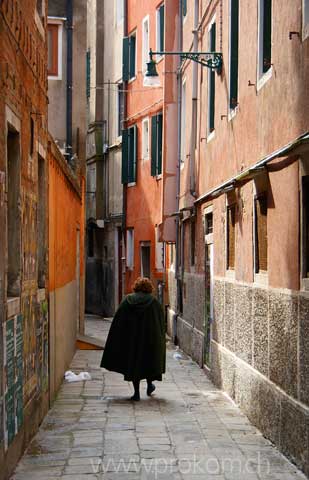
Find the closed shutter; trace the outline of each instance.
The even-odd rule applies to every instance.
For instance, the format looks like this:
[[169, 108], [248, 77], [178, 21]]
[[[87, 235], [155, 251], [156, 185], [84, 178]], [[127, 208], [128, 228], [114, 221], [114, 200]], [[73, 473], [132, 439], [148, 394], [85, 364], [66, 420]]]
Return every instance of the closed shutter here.
[[162, 155], [163, 125], [163, 117], [162, 113], [161, 113], [157, 115], [157, 175], [160, 175], [162, 172]]
[[165, 20], [164, 22], [165, 14], [164, 5], [165, 4], [161, 5], [159, 10], [160, 24], [160, 51], [164, 51], [164, 36]]
[[88, 50], [86, 54], [86, 95], [88, 99], [90, 96], [90, 80], [91, 82], [90, 75], [90, 50]]
[[158, 117], [154, 116], [151, 119], [151, 176], [156, 176], [157, 172], [157, 118]]
[[234, 269], [235, 267], [235, 231], [236, 209], [236, 205], [232, 205], [227, 207], [227, 268], [230, 269]]
[[186, 16], [187, 14], [187, 0], [182, 0], [182, 4], [183, 16]]
[[138, 132], [137, 125], [134, 125], [132, 131], [133, 129], [133, 143], [134, 147], [133, 152], [133, 167], [132, 182], [136, 182], [137, 174], [137, 164], [138, 144]]
[[268, 195], [264, 194], [256, 198], [255, 204], [256, 216], [256, 273], [263, 271], [267, 271], [267, 214], [267, 196]]
[[128, 182], [128, 131], [127, 129], [122, 131], [122, 184], [127, 184]]
[[233, 109], [237, 106], [238, 100], [238, 58], [239, 36], [239, 0], [231, 0], [231, 37], [230, 53], [231, 56], [230, 61], [230, 108]]
[[136, 39], [135, 35], [131, 35], [129, 38], [129, 59], [130, 57], [129, 64], [129, 77], [130, 79], [135, 77], [136, 71], [135, 65], [136, 63]]
[[123, 40], [123, 58], [122, 71], [122, 75], [123, 81], [128, 81], [129, 79], [129, 39], [128, 37], [124, 37]]
[[264, 0], [263, 21], [263, 73], [267, 72], [271, 66], [271, 41], [272, 19], [272, 0]]
[[309, 278], [309, 176], [304, 176], [302, 179], [302, 187], [303, 209], [303, 250], [303, 265], [302, 269], [303, 277]]
[[[212, 70], [210, 70], [209, 75], [209, 128], [209, 132], [213, 131], [215, 127], [214, 123], [215, 119], [215, 72]], [[216, 25], [214, 22], [211, 27], [210, 34], [210, 51], [215, 53], [216, 49]]]

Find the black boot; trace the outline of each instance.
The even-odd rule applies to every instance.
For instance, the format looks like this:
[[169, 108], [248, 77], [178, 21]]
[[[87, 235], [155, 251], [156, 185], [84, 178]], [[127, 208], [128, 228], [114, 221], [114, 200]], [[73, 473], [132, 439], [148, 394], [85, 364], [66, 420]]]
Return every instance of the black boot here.
[[140, 381], [138, 380], [139, 381], [134, 381], [132, 382], [134, 387], [134, 394], [130, 399], [134, 401], [139, 401], [140, 399], [140, 390], [139, 392], [140, 385]]
[[152, 381], [147, 379], [147, 394], [149, 397], [153, 393], [156, 388], [154, 384], [153, 385]]

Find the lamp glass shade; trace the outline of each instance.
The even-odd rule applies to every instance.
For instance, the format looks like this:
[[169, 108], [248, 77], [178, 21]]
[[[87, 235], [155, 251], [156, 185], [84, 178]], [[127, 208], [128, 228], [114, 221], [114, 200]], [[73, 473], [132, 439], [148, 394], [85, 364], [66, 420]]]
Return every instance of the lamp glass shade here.
[[156, 76], [150, 76], [146, 74], [144, 77], [143, 82], [143, 86], [148, 87], [160, 87], [161, 85], [160, 79], [158, 75]]

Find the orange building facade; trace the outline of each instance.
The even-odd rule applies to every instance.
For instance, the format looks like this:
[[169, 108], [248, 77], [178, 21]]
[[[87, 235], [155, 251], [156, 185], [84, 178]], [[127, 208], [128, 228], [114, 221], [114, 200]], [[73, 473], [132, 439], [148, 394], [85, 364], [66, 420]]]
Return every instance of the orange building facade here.
[[124, 186], [126, 229], [126, 292], [130, 292], [133, 281], [140, 275], [150, 277], [163, 304], [166, 281], [164, 273], [165, 257], [165, 242], [175, 240], [175, 220], [169, 216], [176, 208], [175, 198], [176, 186], [177, 145], [169, 142], [166, 136], [166, 121], [177, 126], [177, 83], [174, 58], [156, 55], [157, 67], [162, 85], [156, 89], [143, 86], [143, 81], [149, 59], [149, 48], [156, 52], [174, 48], [177, 29], [166, 30], [166, 18], [175, 18], [178, 13], [178, 6], [173, 2], [146, 1], [141, 3], [135, 0], [128, 0], [126, 16], [127, 35], [124, 39], [123, 54], [124, 59], [123, 78], [126, 91], [126, 128], [123, 132], [123, 156], [122, 179]]

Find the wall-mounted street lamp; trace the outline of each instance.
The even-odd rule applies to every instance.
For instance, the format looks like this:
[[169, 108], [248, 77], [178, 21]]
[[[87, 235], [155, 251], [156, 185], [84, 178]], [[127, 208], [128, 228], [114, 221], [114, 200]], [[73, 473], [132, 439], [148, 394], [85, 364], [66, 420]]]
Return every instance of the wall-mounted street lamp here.
[[205, 67], [216, 70], [219, 75], [222, 69], [222, 54], [217, 52], [154, 52], [150, 48], [149, 55], [149, 62], [147, 62], [147, 69], [144, 78], [143, 85], [150, 87], [160, 87], [160, 79], [156, 69], [156, 63], [152, 56], [156, 55], [179, 55], [182, 60], [191, 60], [200, 64]]

